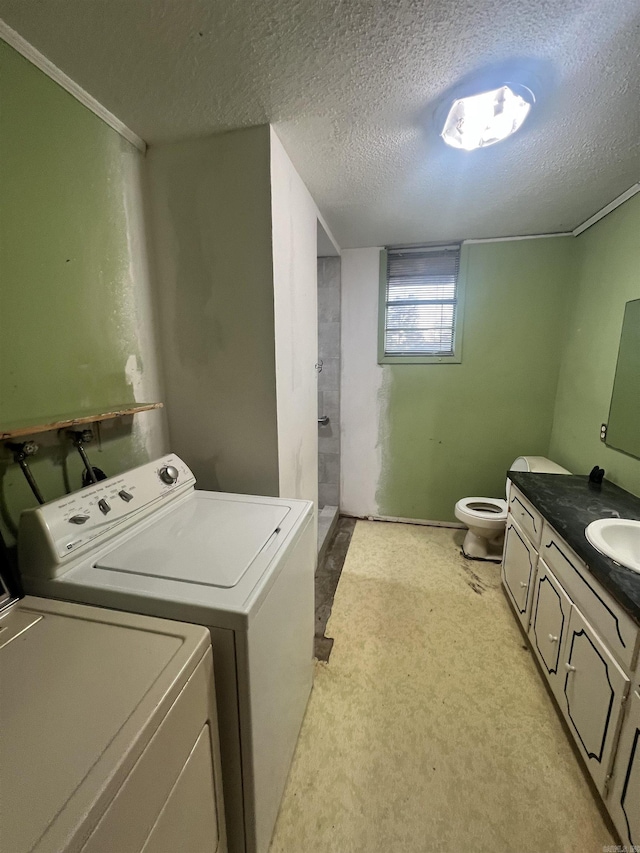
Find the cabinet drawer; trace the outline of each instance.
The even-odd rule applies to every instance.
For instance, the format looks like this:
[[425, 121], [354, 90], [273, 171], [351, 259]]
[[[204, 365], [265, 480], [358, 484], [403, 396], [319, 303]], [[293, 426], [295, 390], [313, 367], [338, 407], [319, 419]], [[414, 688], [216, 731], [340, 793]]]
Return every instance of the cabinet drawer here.
[[508, 518], [502, 566], [502, 582], [524, 628], [528, 629], [535, 575], [538, 558], [538, 554], [513, 519]]
[[513, 518], [528, 537], [534, 548], [538, 548], [541, 540], [543, 525], [543, 520], [541, 516], [537, 511], [517, 488], [511, 485], [509, 496], [509, 512]]
[[549, 525], [545, 524], [540, 551], [541, 556], [553, 572], [572, 600], [580, 609], [593, 627], [606, 643], [614, 655], [628, 671], [632, 670], [636, 657], [639, 635], [639, 628], [631, 618], [601, 586], [593, 577], [586, 566]]
[[565, 673], [561, 655], [563, 643], [568, 631], [571, 607], [571, 602], [558, 582], [541, 558], [539, 557], [537, 575], [533, 596], [531, 621], [529, 636], [532, 646], [553, 691], [559, 702], [563, 690]]
[[574, 606], [571, 611], [568, 631], [561, 656], [565, 670], [560, 706], [572, 732], [578, 748], [600, 792], [605, 793], [607, 778], [612, 762], [622, 715], [622, 710], [629, 686], [629, 679], [614, 660], [591, 627]]

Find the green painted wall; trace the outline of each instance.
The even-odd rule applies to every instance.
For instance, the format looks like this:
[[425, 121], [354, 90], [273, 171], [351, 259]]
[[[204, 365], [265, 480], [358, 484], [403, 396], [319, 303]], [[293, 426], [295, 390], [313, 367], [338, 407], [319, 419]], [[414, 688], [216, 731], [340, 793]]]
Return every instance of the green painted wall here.
[[[49, 420], [54, 415], [133, 401], [133, 390], [125, 375], [126, 360], [133, 354], [140, 362], [139, 331], [132, 290], [132, 256], [124, 187], [140, 154], [111, 129], [6, 44], [0, 40], [0, 273], [0, 424]], [[79, 469], [73, 457], [65, 464], [66, 452], [53, 434], [39, 440], [44, 448], [32, 467], [48, 500], [65, 493], [68, 480], [73, 489], [79, 486]], [[146, 460], [145, 449], [132, 439], [131, 423], [104, 429], [101, 450], [94, 446], [94, 462], [111, 474]], [[8, 453], [0, 450], [0, 511], [6, 532], [14, 527], [21, 509], [35, 503]]]
[[574, 281], [575, 240], [569, 237], [464, 245], [460, 268], [467, 281], [462, 364], [385, 366], [381, 418], [382, 471], [377, 497], [380, 515], [439, 520], [454, 520], [453, 508], [459, 498], [472, 495], [503, 496], [506, 471], [515, 457], [522, 454], [547, 455], [563, 338]]
[[[640, 461], [604, 445], [599, 439], [600, 425], [607, 422], [625, 305], [627, 301], [640, 298], [640, 195], [639, 193], [577, 238], [577, 290], [566, 332], [567, 344], [561, 366], [550, 448], [551, 455], [571, 470], [580, 473], [588, 472], [596, 463], [605, 468], [607, 478], [640, 495]], [[640, 376], [636, 392], [640, 394]]]

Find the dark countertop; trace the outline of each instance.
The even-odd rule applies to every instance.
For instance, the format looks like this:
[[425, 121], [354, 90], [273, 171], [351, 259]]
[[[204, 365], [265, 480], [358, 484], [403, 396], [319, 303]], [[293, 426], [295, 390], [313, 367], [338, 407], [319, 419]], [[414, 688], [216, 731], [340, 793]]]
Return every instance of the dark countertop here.
[[605, 479], [600, 491], [589, 489], [587, 476], [519, 472], [511, 471], [506, 475], [574, 551], [588, 566], [592, 574], [636, 622], [640, 625], [640, 574], [621, 566], [595, 549], [585, 538], [585, 529], [592, 521], [606, 517], [618, 517], [640, 520], [640, 499]]

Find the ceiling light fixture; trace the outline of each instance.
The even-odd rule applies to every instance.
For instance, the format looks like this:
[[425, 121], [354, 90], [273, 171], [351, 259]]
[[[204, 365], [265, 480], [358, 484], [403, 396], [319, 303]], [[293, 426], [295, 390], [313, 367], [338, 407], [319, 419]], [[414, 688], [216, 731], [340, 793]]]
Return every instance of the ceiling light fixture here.
[[532, 92], [526, 87], [521, 87], [530, 97], [530, 102], [507, 85], [473, 96], [456, 99], [449, 110], [441, 136], [448, 145], [469, 151], [477, 148], [490, 146], [504, 139], [519, 129], [528, 114], [535, 99]]

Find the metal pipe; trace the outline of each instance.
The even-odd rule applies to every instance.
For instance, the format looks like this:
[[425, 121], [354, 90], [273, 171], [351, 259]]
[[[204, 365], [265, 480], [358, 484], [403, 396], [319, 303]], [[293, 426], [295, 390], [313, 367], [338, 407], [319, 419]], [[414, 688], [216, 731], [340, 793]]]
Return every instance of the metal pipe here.
[[25, 458], [21, 459], [18, 459], [18, 463], [21, 468], [26, 479], [33, 493], [40, 505], [45, 503], [44, 497], [42, 495]]
[[97, 483], [98, 480], [88, 459], [86, 452], [82, 443], [78, 441], [75, 445], [81, 458], [83, 462], [89, 478], [92, 483]]
[[98, 480], [84, 448], [83, 442], [92, 440], [93, 436], [91, 430], [85, 430], [81, 431], [69, 431], [74, 447], [77, 449], [85, 468], [89, 479], [91, 483], [97, 483]]

